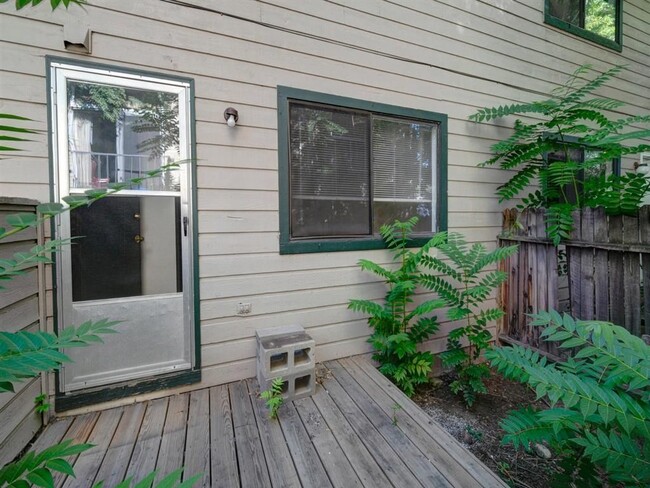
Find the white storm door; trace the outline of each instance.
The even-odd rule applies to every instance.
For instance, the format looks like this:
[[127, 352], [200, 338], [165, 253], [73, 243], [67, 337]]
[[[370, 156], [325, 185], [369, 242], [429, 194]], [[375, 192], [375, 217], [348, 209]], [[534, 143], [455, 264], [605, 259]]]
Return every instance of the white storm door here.
[[188, 163], [171, 170], [170, 163], [190, 160], [189, 83], [98, 68], [52, 62], [51, 69], [54, 135], [55, 191], [59, 201], [67, 196], [108, 187], [113, 183], [133, 182], [127, 189], [61, 215], [56, 221], [56, 237], [73, 239], [73, 244], [63, 248], [57, 260], [57, 319], [59, 328], [104, 318], [122, 321], [115, 329], [117, 334], [103, 336], [104, 344], [66, 350], [73, 360], [61, 370], [59, 387], [64, 393], [192, 369], [194, 354], [191, 172]]

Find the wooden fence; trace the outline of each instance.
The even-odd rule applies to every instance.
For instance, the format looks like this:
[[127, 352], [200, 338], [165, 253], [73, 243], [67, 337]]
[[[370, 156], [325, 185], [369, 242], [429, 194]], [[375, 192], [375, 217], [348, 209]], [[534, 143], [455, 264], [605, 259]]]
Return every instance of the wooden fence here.
[[[574, 229], [571, 238], [556, 248], [546, 237], [543, 209], [527, 210], [520, 213], [510, 209], [503, 212], [503, 231], [498, 241], [501, 246], [519, 244], [519, 252], [501, 264], [501, 269], [510, 274], [507, 282], [502, 286], [499, 299], [505, 313], [498, 335], [505, 342], [526, 344], [557, 357], [557, 351], [552, 345], [539, 340], [539, 328], [530, 328], [527, 314], [550, 309], [567, 311], [577, 318], [585, 320], [593, 319], [610, 321], [622, 326], [636, 335], [650, 334], [650, 206], [644, 206], [633, 216], [608, 216], [600, 209], [585, 209], [574, 212]], [[564, 288], [568, 291], [565, 302], [562, 298]]]
[[[12, 460], [32, 438], [42, 425], [42, 415], [36, 411], [34, 398], [43, 392], [42, 379], [38, 377], [16, 384], [16, 393], [6, 392], [0, 393], [0, 466]], [[0, 290], [0, 332], [38, 331], [43, 321], [41, 316], [43, 295], [39, 293], [39, 277], [43, 273], [42, 266], [34, 266], [27, 269], [25, 274], [18, 276], [9, 282], [2, 282], [4, 289]], [[11, 258], [14, 253], [27, 251], [42, 240], [41, 226], [37, 229], [31, 228], [0, 241], [0, 259]], [[0, 197], [0, 227], [6, 227], [5, 222], [8, 215], [21, 212], [34, 213], [37, 202], [25, 199]]]

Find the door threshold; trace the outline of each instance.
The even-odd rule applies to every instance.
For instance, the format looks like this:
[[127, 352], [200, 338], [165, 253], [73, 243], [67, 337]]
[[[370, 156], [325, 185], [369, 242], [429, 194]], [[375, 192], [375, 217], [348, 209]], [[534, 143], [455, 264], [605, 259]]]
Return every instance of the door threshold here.
[[137, 395], [200, 382], [201, 378], [201, 369], [193, 369], [184, 371], [165, 374], [147, 379], [127, 381], [110, 385], [72, 392], [67, 394], [57, 391], [55, 398], [55, 412], [63, 412], [79, 408]]

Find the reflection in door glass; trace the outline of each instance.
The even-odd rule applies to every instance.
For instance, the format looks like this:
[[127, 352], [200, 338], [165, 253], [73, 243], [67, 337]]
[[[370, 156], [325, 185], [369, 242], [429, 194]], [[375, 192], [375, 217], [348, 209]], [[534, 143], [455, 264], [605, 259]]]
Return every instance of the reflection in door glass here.
[[[71, 189], [106, 188], [110, 183], [125, 182], [144, 176], [150, 171], [180, 160], [179, 141], [179, 99], [177, 94], [76, 81], [67, 81], [68, 134]], [[164, 191], [181, 191], [178, 172], [166, 171], [162, 175], [147, 179], [131, 188], [135, 190]]]
[[71, 235], [76, 237], [71, 248], [72, 264], [72, 296], [73, 302], [182, 292], [180, 198], [173, 196], [113, 196], [98, 200], [89, 207], [80, 207], [70, 212]]

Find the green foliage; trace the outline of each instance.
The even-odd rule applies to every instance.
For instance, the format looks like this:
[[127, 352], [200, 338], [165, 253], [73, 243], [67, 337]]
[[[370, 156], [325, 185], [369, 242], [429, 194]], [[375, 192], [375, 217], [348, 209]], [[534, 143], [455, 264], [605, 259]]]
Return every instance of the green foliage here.
[[[86, 0], [50, 0], [50, 5], [53, 10], [57, 8], [62, 5], [67, 8], [72, 4], [82, 5], [86, 3]], [[15, 8], [19, 10], [27, 6], [36, 6], [40, 4], [44, 0], [15, 0]], [[11, 0], [0, 0], [0, 4], [6, 3]]]
[[493, 366], [508, 378], [525, 383], [535, 390], [538, 398], [545, 397], [553, 407], [540, 411], [529, 409], [513, 412], [503, 421], [502, 426], [506, 433], [503, 442], [526, 448], [531, 443], [544, 441], [567, 457], [565, 479], [582, 477], [585, 483], [596, 483], [596, 467], [604, 470], [612, 483], [619, 483], [629, 486], [648, 486], [650, 482], [650, 347], [621, 327], [605, 322], [575, 320], [569, 316], [552, 311], [536, 314], [531, 325], [545, 327], [540, 336], [548, 341], [557, 342], [561, 348], [572, 352], [567, 360], [553, 364], [532, 349], [516, 346], [495, 349], [486, 353]]
[[44, 393], [36, 396], [34, 400], [35, 408], [36, 413], [45, 413], [49, 411], [51, 404], [47, 402], [48, 396]]
[[32, 486], [47, 487], [54, 487], [52, 470], [70, 476], [74, 476], [73, 468], [65, 458], [71, 456], [79, 454], [93, 447], [91, 444], [72, 444], [72, 440], [65, 440], [38, 453], [31, 451], [26, 454], [16, 461], [6, 465], [0, 469], [0, 487], [19, 488]]
[[125, 89], [121, 87], [110, 86], [90, 83], [73, 83], [68, 88], [68, 98], [73, 99], [76, 107], [80, 109], [99, 111], [104, 119], [114, 123], [121, 117], [123, 110], [127, 105], [128, 97]]
[[60, 351], [59, 349], [84, 346], [95, 343], [102, 342], [100, 335], [115, 333], [112, 327], [118, 323], [104, 319], [94, 322], [88, 321], [77, 328], [73, 327], [66, 327], [57, 335], [42, 331], [34, 332], [22, 331], [13, 333], [7, 332], [0, 332], [0, 392], [7, 391], [14, 391], [13, 384], [38, 375], [41, 371], [51, 371], [58, 368], [62, 363], [71, 361], [69, 357]]
[[[590, 79], [584, 79], [592, 71], [590, 66], [586, 65], [579, 68], [564, 85], [554, 90], [552, 98], [530, 103], [479, 109], [469, 120], [484, 122], [512, 115], [531, 115], [544, 119], [539, 122], [525, 122], [520, 119], [515, 120], [513, 135], [491, 146], [494, 155], [479, 166], [497, 165], [502, 168], [516, 171], [509, 181], [499, 187], [497, 193], [501, 201], [522, 197], [521, 208], [547, 207], [547, 233], [556, 245], [569, 236], [573, 228], [572, 211], [581, 208], [603, 207], [608, 214], [630, 214], [640, 206], [644, 194], [650, 190], [650, 183], [642, 174], [628, 173], [622, 176], [606, 175], [604, 169], [613, 159], [650, 150], [650, 144], [634, 142], [650, 138], [650, 128], [631, 130], [633, 126], [649, 126], [650, 114], [613, 119], [606, 114], [622, 106], [621, 102], [592, 96], [592, 92], [612, 80], [624, 68], [615, 67]], [[630, 140], [632, 145], [622, 145]]]
[[12, 143], [15, 142], [26, 142], [29, 140], [18, 136], [17, 134], [23, 135], [24, 134], [33, 134], [37, 132], [30, 129], [15, 126], [13, 121], [27, 121], [31, 119], [11, 114], [0, 113], [0, 119], [5, 119], [12, 122], [3, 123], [0, 127], [0, 151], [4, 152], [9, 151], [17, 151], [21, 150], [13, 146], [4, 145], [8, 142]]
[[285, 382], [281, 376], [272, 380], [270, 388], [260, 393], [260, 397], [266, 401], [266, 405], [269, 410], [269, 415], [271, 419], [277, 418], [278, 410], [282, 406], [284, 399], [282, 395]]
[[423, 266], [433, 271], [443, 273], [439, 276], [423, 274], [422, 279], [423, 286], [437, 293], [449, 308], [447, 312], [448, 318], [453, 321], [460, 321], [463, 325], [451, 331], [448, 337], [447, 351], [441, 354], [442, 364], [455, 370], [457, 378], [450, 386], [454, 393], [462, 394], [467, 406], [473, 405], [477, 394], [486, 392], [484, 381], [489, 375], [489, 369], [486, 364], [479, 362], [482, 352], [488, 348], [492, 337], [486, 326], [504, 314], [498, 308], [484, 308], [483, 303], [497, 287], [507, 279], [507, 274], [501, 271], [484, 271], [517, 252], [517, 246], [501, 247], [489, 252], [481, 243], [475, 243], [470, 247], [458, 233], [439, 233], [431, 242], [431, 247], [439, 250], [450, 262], [425, 254], [420, 261]]
[[616, 27], [615, 22], [616, 16], [614, 3], [604, 0], [589, 0], [585, 6], [585, 29], [611, 40], [615, 40]]
[[138, 113], [141, 118], [132, 126], [135, 133], [156, 133], [156, 135], [145, 140], [138, 145], [138, 149], [150, 152], [152, 157], [161, 157], [169, 148], [179, 148], [178, 111], [179, 108], [177, 95], [159, 92], [150, 95], [153, 100], [143, 99], [138, 109]]
[[416, 216], [405, 222], [396, 221], [392, 224], [382, 226], [380, 230], [381, 235], [399, 265], [397, 269], [385, 267], [368, 260], [360, 260], [359, 264], [362, 270], [371, 272], [383, 279], [388, 289], [382, 304], [367, 300], [350, 300], [348, 309], [370, 315], [368, 322], [373, 331], [369, 339], [375, 351], [372, 358], [380, 363], [379, 370], [408, 395], [412, 396], [418, 384], [426, 383], [433, 364], [433, 356], [429, 351], [418, 351], [418, 345], [425, 341], [438, 330], [437, 317], [429, 315], [435, 310], [445, 305], [444, 299], [427, 300], [414, 307], [412, 306], [418, 285], [423, 284], [427, 276], [419, 270], [419, 266], [437, 236], [415, 253], [408, 248], [409, 237], [418, 220]]

